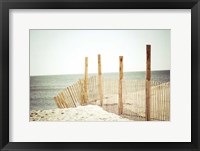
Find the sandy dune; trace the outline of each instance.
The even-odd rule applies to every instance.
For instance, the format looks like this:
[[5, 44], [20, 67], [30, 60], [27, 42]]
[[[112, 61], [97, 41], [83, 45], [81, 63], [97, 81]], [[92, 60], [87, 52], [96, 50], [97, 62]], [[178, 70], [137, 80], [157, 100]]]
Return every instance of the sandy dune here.
[[100, 107], [96, 105], [89, 105], [85, 106], [79, 106], [76, 108], [55, 109], [47, 110], [32, 110], [30, 113], [30, 121], [95, 121], [131, 121], [129, 120], [121, 117], [115, 114], [107, 112]]

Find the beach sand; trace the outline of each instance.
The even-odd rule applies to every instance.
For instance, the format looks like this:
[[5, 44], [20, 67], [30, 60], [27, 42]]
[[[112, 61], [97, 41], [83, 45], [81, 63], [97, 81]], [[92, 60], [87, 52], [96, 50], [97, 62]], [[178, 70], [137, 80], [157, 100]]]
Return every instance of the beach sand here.
[[99, 121], [130, 121], [129, 119], [123, 118], [113, 113], [110, 113], [104, 110], [100, 107], [96, 105], [88, 105], [84, 106], [79, 106], [75, 108], [56, 109], [46, 110], [32, 110], [30, 113], [30, 121], [75, 121], [79, 122], [83, 121], [87, 122], [88, 121], [94, 121], [92, 122]]

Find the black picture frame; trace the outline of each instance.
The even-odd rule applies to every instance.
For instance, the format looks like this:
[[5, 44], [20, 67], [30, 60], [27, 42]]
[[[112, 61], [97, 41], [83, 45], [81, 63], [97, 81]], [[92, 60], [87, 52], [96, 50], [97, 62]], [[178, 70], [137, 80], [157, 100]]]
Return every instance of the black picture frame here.
[[[199, 76], [200, 70], [200, 61], [198, 61], [200, 55], [199, 50], [200, 52], [200, 29], [200, 4], [199, 0], [0, 0], [0, 69], [0, 149], [6, 151], [11, 150], [13, 151], [18, 150], [78, 150], [140, 150], [156, 150], [154, 149], [163, 150], [175, 150], [180, 151], [184, 150], [190, 151], [188, 150], [196, 151], [200, 150], [200, 128], [200, 115], [199, 108], [200, 110], [199, 96], [198, 92], [200, 84]], [[192, 96], [191, 98], [192, 104], [191, 108], [192, 112], [191, 131], [191, 142], [130, 142], [132, 143], [124, 142], [95, 142], [93, 143], [89, 142], [85, 143], [81, 142], [75, 142], [71, 143], [67, 142], [55, 142], [51, 143], [43, 142], [9, 142], [9, 9], [191, 9], [191, 56], [191, 70], [192, 68], [191, 77], [191, 92]]]

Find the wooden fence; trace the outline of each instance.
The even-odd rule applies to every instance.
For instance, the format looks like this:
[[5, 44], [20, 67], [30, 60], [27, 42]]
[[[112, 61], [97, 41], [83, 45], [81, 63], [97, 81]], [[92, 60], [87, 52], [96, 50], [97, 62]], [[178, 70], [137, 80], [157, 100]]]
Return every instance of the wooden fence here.
[[[88, 78], [88, 83], [87, 92], [84, 91], [84, 79], [80, 80], [74, 84], [68, 87], [62, 92], [59, 93], [54, 99], [56, 103], [59, 108], [63, 108], [76, 107], [76, 106], [90, 104], [102, 106], [103, 109], [105, 110], [133, 120], [146, 120], [146, 90], [145, 92], [146, 84], [146, 80], [122, 80], [122, 98], [123, 112], [119, 113], [118, 111], [119, 107], [118, 98], [119, 100], [119, 80], [113, 79], [106, 77], [102, 77], [102, 89], [103, 97], [101, 102], [101, 95], [99, 94], [98, 83], [98, 76], [93, 76]], [[159, 120], [166, 121], [170, 120], [170, 82], [164, 83], [151, 81], [151, 90], [150, 88], [151, 93], [150, 98], [150, 120]], [[86, 102], [85, 97], [87, 100]]]
[[85, 77], [74, 84], [68, 87], [62, 92], [59, 93], [54, 99], [56, 103], [59, 108], [64, 108], [75, 107], [79, 105], [92, 104], [99, 105], [103, 107], [106, 111], [115, 113], [127, 118], [135, 120], [144, 120], [148, 121], [153, 120], [170, 120], [170, 83], [163, 83], [159, 82], [151, 81], [151, 45], [146, 45], [146, 80], [127, 80], [123, 79], [123, 56], [119, 56], [119, 80], [111, 79], [102, 77], [101, 68], [101, 57], [102, 56], [98, 55], [98, 75], [88, 78], [88, 57], [85, 57]]

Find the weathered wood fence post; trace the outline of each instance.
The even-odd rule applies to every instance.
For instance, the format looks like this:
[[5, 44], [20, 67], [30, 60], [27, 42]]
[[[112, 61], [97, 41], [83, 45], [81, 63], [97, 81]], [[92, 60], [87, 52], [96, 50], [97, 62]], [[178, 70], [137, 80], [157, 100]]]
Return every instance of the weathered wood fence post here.
[[85, 57], [85, 72], [84, 85], [84, 103], [87, 103], [88, 101], [88, 57]]
[[149, 121], [150, 121], [150, 104], [151, 88], [151, 45], [146, 45], [146, 120]]
[[119, 115], [123, 113], [123, 106], [122, 93], [122, 89], [123, 75], [123, 56], [119, 56], [119, 88], [118, 93], [119, 91], [118, 107], [118, 113]]
[[100, 103], [101, 107], [103, 104], [103, 98], [102, 85], [102, 78], [101, 65], [101, 56], [102, 55], [98, 54], [98, 89], [99, 95]]

